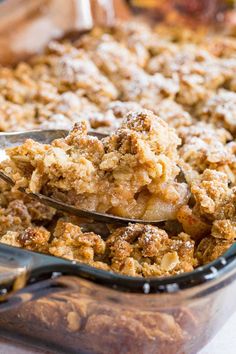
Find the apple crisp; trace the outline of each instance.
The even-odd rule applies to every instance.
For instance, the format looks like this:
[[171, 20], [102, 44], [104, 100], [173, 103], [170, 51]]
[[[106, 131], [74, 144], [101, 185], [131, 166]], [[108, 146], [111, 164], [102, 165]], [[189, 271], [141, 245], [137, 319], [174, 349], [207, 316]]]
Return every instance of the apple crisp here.
[[[236, 66], [236, 37], [196, 33], [159, 26], [155, 29], [145, 24], [134, 22], [120, 22], [110, 29], [96, 28], [76, 39], [49, 43], [44, 52], [12, 68], [0, 67], [0, 131], [8, 131], [38, 129], [65, 129], [69, 131], [68, 136], [48, 144], [27, 140], [20, 146], [7, 149], [8, 159], [1, 163], [1, 167], [17, 184], [11, 191], [2, 181], [0, 185], [0, 240], [4, 243], [84, 263], [108, 271], [137, 277], [167, 276], [188, 272], [219, 257], [236, 241], [236, 94], [235, 74]], [[44, 206], [19, 192], [18, 187], [51, 196], [84, 209], [150, 221], [149, 225], [131, 223], [124, 227], [94, 225]], [[100, 140], [88, 134], [91, 129], [107, 133], [107, 137]], [[159, 227], [152, 226], [151, 221], [157, 219], [168, 220]], [[102, 234], [106, 227], [106, 237]]]
[[142, 218], [148, 220], [176, 219], [176, 214], [181, 205], [186, 204], [188, 199], [188, 189], [187, 184], [177, 182], [176, 177], [179, 173], [177, 147], [180, 141], [173, 129], [168, 127], [166, 123], [149, 111], [142, 110], [136, 112], [128, 113], [120, 128], [106, 138], [100, 140], [87, 134], [85, 123], [78, 124], [65, 139], [56, 140], [50, 145], [40, 144], [28, 139], [22, 146], [6, 150], [11, 160], [5, 163], [5, 171], [10, 174], [16, 182], [16, 186], [26, 188], [33, 192], [42, 192], [62, 198], [75, 205], [85, 209], [100, 211], [131, 218]]

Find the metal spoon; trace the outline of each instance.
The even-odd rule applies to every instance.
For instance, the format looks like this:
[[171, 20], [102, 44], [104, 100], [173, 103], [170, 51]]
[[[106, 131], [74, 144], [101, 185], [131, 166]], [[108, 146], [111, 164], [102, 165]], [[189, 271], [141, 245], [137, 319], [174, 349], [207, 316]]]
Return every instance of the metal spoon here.
[[[46, 144], [50, 144], [53, 140], [66, 137], [69, 134], [69, 130], [60, 129], [54, 130], [56, 129], [49, 129], [47, 130], [34, 130], [23, 132], [0, 132], [0, 149], [5, 149], [11, 147], [18, 146], [24, 143], [26, 139], [32, 139], [40, 143]], [[108, 134], [90, 130], [88, 134], [96, 137], [99, 139], [101, 139], [107, 136]]]
[[[94, 220], [98, 222], [102, 222], [116, 224], [139, 223], [157, 225], [167, 220], [149, 220], [133, 219], [116, 216], [105, 213], [102, 213], [80, 209], [69, 204], [61, 202], [61, 201], [51, 197], [48, 197], [40, 193], [34, 193], [26, 191], [24, 188], [19, 188], [20, 191], [26, 194], [30, 197], [39, 201], [43, 204], [47, 205], [61, 211], [81, 217]], [[4, 150], [9, 147], [17, 146], [25, 142], [26, 139], [32, 139], [36, 141], [41, 143], [48, 144], [52, 142], [53, 140], [67, 136], [69, 132], [68, 130], [34, 130], [32, 131], [24, 132], [20, 132], [0, 133], [0, 149]], [[7, 175], [4, 172], [0, 171], [0, 178], [9, 184], [9, 185], [14, 186], [15, 182]], [[98, 132], [90, 131], [89, 134], [96, 137], [100, 139], [106, 137], [107, 134]]]

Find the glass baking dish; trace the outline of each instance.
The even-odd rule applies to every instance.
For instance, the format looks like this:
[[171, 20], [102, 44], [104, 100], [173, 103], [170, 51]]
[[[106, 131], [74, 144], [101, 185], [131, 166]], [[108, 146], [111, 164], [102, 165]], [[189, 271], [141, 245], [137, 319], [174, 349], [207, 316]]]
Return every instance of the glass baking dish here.
[[[236, 292], [236, 243], [232, 246], [224, 256], [211, 263], [192, 272], [173, 277], [159, 278], [139, 278], [123, 276], [93, 268], [87, 265], [80, 264], [0, 244], [0, 336], [30, 343], [35, 347], [48, 348], [53, 352], [100, 354], [120, 354], [124, 353], [147, 354], [189, 354], [198, 352], [217, 332], [235, 310], [236, 306], [234, 299]], [[27, 46], [8, 47], [8, 38], [1, 35], [5, 30], [4, 26], [10, 21], [7, 16], [11, 13], [6, 5], [5, 23], [2, 19], [4, 12], [0, 13], [0, 40], [6, 47], [6, 57], [0, 56], [1, 63], [11, 62], [13, 48], [20, 51], [14, 56], [17, 60], [29, 54]], [[47, 36], [33, 48], [36, 52], [52, 37], [60, 37], [63, 31], [72, 31], [76, 29], [69, 23], [69, 28], [61, 27], [56, 33], [52, 30], [47, 32]], [[129, 1], [135, 8], [136, 13], [140, 15], [140, 8], [143, 8], [145, 1]], [[86, 30], [94, 25], [92, 20], [87, 17]], [[17, 6], [24, 7], [27, 2], [18, 0]], [[41, 1], [34, 1], [36, 7]], [[101, 5], [107, 1], [97, 1]], [[16, 13], [22, 17], [25, 13]], [[10, 30], [9, 39], [13, 34]], [[152, 13], [148, 7], [147, 13]], [[36, 10], [33, 6], [30, 11]], [[9, 7], [14, 1], [9, 2]], [[119, 10], [119, 5], [114, 1]], [[31, 21], [27, 26], [31, 27]]]
[[2, 336], [30, 343], [35, 346], [46, 347], [55, 352], [76, 353], [156, 353], [161, 354], [196, 353], [211, 339], [235, 310], [236, 274], [236, 243], [222, 257], [213, 262], [190, 273], [172, 277], [146, 279], [123, 276], [96, 269], [87, 265], [77, 264], [57, 258], [27, 251], [0, 244], [1, 276], [0, 332]]

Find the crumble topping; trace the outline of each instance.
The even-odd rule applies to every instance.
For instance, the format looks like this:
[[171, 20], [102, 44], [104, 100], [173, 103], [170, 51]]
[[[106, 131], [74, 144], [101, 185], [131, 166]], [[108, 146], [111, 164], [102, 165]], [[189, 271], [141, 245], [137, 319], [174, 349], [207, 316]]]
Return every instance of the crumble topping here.
[[236, 215], [235, 201], [236, 199], [236, 191], [235, 187], [231, 188], [229, 186], [229, 182], [226, 174], [214, 170], [210, 170], [206, 169], [202, 175], [199, 182], [193, 182], [191, 190], [193, 195], [196, 201], [194, 208], [200, 215], [204, 215], [204, 217], [211, 220], [215, 220], [234, 219]]
[[[49, 246], [49, 253], [55, 256], [62, 257], [67, 259], [74, 260], [87, 263], [96, 266], [96, 261], [98, 261], [98, 267], [99, 265], [99, 260], [104, 254], [106, 245], [99, 235], [97, 235], [92, 232], [83, 233], [80, 227], [72, 224], [64, 222], [63, 220], [59, 220], [54, 231], [53, 235], [53, 239]], [[104, 263], [104, 269], [107, 267]]]
[[11, 160], [5, 162], [5, 172], [11, 174], [18, 186], [27, 188], [33, 192], [39, 192], [47, 190], [47, 194], [54, 195], [58, 191], [57, 196], [63, 193], [65, 199], [82, 208], [112, 213], [116, 215], [152, 220], [167, 219], [174, 219], [179, 207], [187, 202], [188, 196], [187, 184], [177, 182], [176, 177], [179, 172], [177, 150], [180, 140], [172, 129], [162, 120], [149, 111], [142, 110], [137, 112], [128, 113], [119, 129], [106, 138], [99, 141], [97, 138], [87, 135], [86, 124], [76, 125], [68, 137], [54, 141], [51, 145], [45, 145], [28, 140], [21, 146], [6, 150]]
[[230, 132], [235, 135], [236, 133], [236, 93], [234, 92], [223, 89], [221, 89], [208, 99], [199, 109], [197, 113], [201, 119], [214, 123], [218, 127], [224, 127]]
[[196, 256], [200, 265], [203, 265], [212, 261], [218, 258], [219, 257], [229, 249], [232, 244], [233, 243], [229, 241], [224, 239], [219, 239], [212, 237], [207, 237], [202, 239], [197, 248], [196, 252]]
[[122, 274], [134, 276], [149, 276], [172, 275], [187, 271], [191, 271], [196, 263], [193, 255], [194, 251], [194, 243], [187, 234], [182, 233], [175, 237], [169, 238], [167, 233], [163, 230], [150, 225], [132, 224], [127, 227], [120, 228], [111, 234], [107, 240], [108, 250], [108, 257], [111, 263], [111, 269]]
[[[161, 25], [154, 29], [145, 24], [134, 22], [120, 22], [110, 29], [96, 28], [74, 41], [70, 40], [49, 43], [45, 52], [12, 68], [0, 67], [0, 131], [9, 131], [39, 129], [66, 129], [71, 131], [65, 139], [58, 139], [48, 146], [28, 139], [22, 146], [7, 150], [10, 159], [2, 163], [1, 168], [16, 181], [17, 185], [58, 198], [82, 208], [115, 214], [120, 216], [150, 220], [161, 219], [174, 220], [175, 225], [168, 229], [168, 222], [159, 227], [132, 224], [122, 228], [110, 227], [106, 241], [102, 236], [105, 226], [85, 226], [85, 222], [61, 213], [32, 200], [15, 189], [11, 190], [0, 181], [0, 242], [89, 264], [98, 268], [143, 277], [169, 275], [190, 271], [219, 257], [235, 242], [236, 218], [235, 203], [236, 173], [236, 86], [235, 73], [236, 67], [235, 38], [167, 27]], [[73, 313], [67, 319], [70, 332], [80, 326], [80, 321]], [[107, 133], [107, 137], [100, 141], [87, 133], [92, 129]]]
[[236, 143], [232, 141], [232, 137], [229, 132], [222, 128], [215, 128], [210, 124], [202, 122], [199, 122], [195, 125], [188, 128], [180, 128], [180, 135], [183, 139], [183, 145], [179, 151], [180, 155], [185, 162], [192, 167], [193, 170], [202, 173], [207, 169], [224, 172], [228, 177], [232, 184], [236, 184]]
[[8, 230], [15, 231], [23, 230], [29, 226], [31, 221], [31, 218], [27, 208], [22, 200], [14, 200], [10, 202], [6, 208], [0, 208], [0, 235], [3, 236]]
[[216, 89], [220, 86], [224, 84], [230, 75], [226, 67], [225, 69], [219, 60], [219, 59], [213, 56], [207, 51], [191, 44], [184, 44], [176, 48], [176, 52], [174, 54], [170, 52], [165, 52], [150, 59], [147, 68], [149, 72], [153, 74], [161, 72], [167, 77], [177, 77], [179, 81], [179, 88], [176, 101], [187, 106], [192, 106], [204, 100], [209, 96], [209, 92]]

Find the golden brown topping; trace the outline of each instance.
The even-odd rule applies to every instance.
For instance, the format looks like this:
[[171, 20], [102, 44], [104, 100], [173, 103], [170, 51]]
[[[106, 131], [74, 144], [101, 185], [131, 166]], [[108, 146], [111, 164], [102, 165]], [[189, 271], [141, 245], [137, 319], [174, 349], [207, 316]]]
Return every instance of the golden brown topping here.
[[191, 208], [187, 205], [185, 205], [180, 208], [177, 214], [177, 218], [178, 220], [181, 224], [185, 232], [188, 234], [195, 240], [201, 239], [202, 237], [208, 235], [211, 229], [211, 226], [202, 220], [199, 216], [194, 214]]
[[235, 200], [236, 196], [235, 192], [235, 188], [231, 189], [228, 185], [228, 180], [227, 176], [223, 173], [212, 170], [205, 170], [203, 174], [199, 183], [197, 182], [193, 183], [191, 190], [196, 201], [195, 211], [206, 218], [210, 220], [214, 220], [231, 219], [235, 216]]
[[209, 95], [208, 91], [216, 89], [226, 81], [230, 74], [226, 68], [224, 68], [219, 59], [218, 59], [205, 50], [191, 44], [185, 44], [176, 49], [173, 56], [172, 52], [165, 51], [161, 54], [151, 59], [148, 65], [148, 71], [151, 73], [161, 72], [168, 77], [176, 76], [179, 81], [179, 90], [176, 99], [179, 103], [189, 106], [193, 105], [207, 98]]
[[18, 247], [22, 247], [18, 239], [19, 233], [16, 231], [7, 231], [1, 238], [1, 243], [3, 243], [11, 246]]
[[[117, 229], [105, 241], [96, 233], [107, 231], [106, 226], [81, 224], [81, 220], [61, 214], [32, 200], [15, 189], [11, 190], [0, 181], [0, 240], [8, 244], [87, 263], [100, 269], [117, 271], [124, 274], [142, 276], [170, 275], [191, 270], [198, 265], [192, 250], [201, 265], [219, 257], [235, 240], [236, 204], [235, 188], [236, 184], [236, 78], [235, 38], [210, 34], [206, 37], [204, 29], [196, 32], [174, 26], [159, 25], [153, 30], [149, 25], [138, 22], [127, 21], [118, 23], [112, 28], [95, 28], [75, 41], [51, 42], [42, 54], [11, 68], [0, 67], [0, 130], [7, 131], [38, 129], [73, 129], [65, 139], [58, 139], [48, 146], [28, 140], [21, 146], [7, 150], [11, 159], [0, 165], [20, 186], [58, 198], [81, 208], [106, 212], [126, 217], [150, 220], [161, 219], [174, 219], [165, 225], [168, 232], [152, 226], [134, 225]], [[65, 319], [65, 325], [69, 332], [80, 330], [81, 321], [72, 307]], [[142, 319], [142, 324], [134, 322], [137, 333], [146, 333], [149, 339], [154, 332], [147, 330], [149, 325]], [[100, 140], [86, 134], [92, 128], [107, 133], [107, 138]], [[180, 338], [178, 330], [169, 317], [162, 320], [168, 328]], [[158, 325], [158, 337], [168, 338]], [[97, 331], [97, 325], [88, 320], [88, 327]], [[104, 315], [105, 327], [111, 325], [111, 319]]]
[[14, 231], [7, 231], [6, 234], [1, 237], [1, 242], [10, 245], [18, 247], [23, 247], [30, 250], [44, 253], [48, 253], [48, 244], [50, 236], [50, 232], [48, 231], [43, 227], [31, 226], [24, 230], [16, 232]]
[[226, 143], [226, 141], [232, 137], [223, 129], [215, 129], [210, 125], [204, 123], [200, 123], [188, 129], [179, 129], [184, 139], [184, 143], [179, 152], [184, 161], [190, 165], [193, 169], [199, 173], [203, 172], [207, 169], [217, 170], [225, 173], [234, 185], [236, 182], [236, 144], [233, 142]]
[[31, 222], [31, 218], [26, 206], [24, 205], [23, 201], [19, 200], [15, 200], [10, 202], [7, 208], [0, 208], [0, 236], [4, 235], [8, 230], [15, 231], [19, 231], [23, 230], [29, 226], [30, 226]]
[[54, 237], [49, 247], [49, 253], [56, 256], [78, 261], [84, 262], [90, 264], [100, 259], [100, 257], [104, 254], [105, 250], [105, 243], [100, 236], [93, 233], [83, 233], [80, 227], [60, 220], [57, 224], [53, 235]]
[[199, 265], [203, 265], [213, 261], [219, 257], [229, 249], [229, 248], [232, 244], [232, 240], [225, 240], [212, 237], [208, 236], [210, 237], [203, 238], [199, 244], [196, 250], [196, 257], [199, 263]]
[[221, 239], [232, 240], [236, 239], [236, 223], [235, 221], [227, 220], [215, 220], [212, 227], [211, 234], [213, 237]]
[[236, 135], [236, 93], [222, 89], [221, 89], [200, 107], [197, 113], [200, 118], [209, 122], [214, 123], [218, 127], [223, 127], [229, 130], [232, 134]]
[[164, 99], [157, 105], [154, 111], [161, 118], [166, 122], [168, 123], [168, 125], [176, 129], [176, 130], [178, 134], [182, 139], [182, 137], [180, 133], [187, 126], [186, 130], [187, 132], [190, 128], [193, 121], [191, 115], [186, 111], [185, 111], [181, 105], [172, 100], [168, 99]]
[[46, 253], [48, 250], [48, 244], [50, 236], [50, 232], [45, 229], [46, 228], [40, 227], [30, 227], [20, 233], [19, 232], [18, 240], [21, 245], [22, 246], [28, 249]]
[[122, 216], [152, 219], [173, 219], [179, 207], [187, 202], [188, 196], [187, 184], [175, 181], [179, 171], [177, 164], [178, 159], [177, 148], [180, 140], [172, 129], [162, 120], [149, 111], [143, 110], [128, 113], [120, 128], [108, 137], [100, 140], [87, 134], [85, 123], [76, 124], [74, 128], [67, 138], [54, 141], [51, 145], [43, 145], [28, 139], [22, 146], [7, 149], [11, 160], [3, 163], [6, 173], [10, 174], [16, 181], [17, 185], [26, 187], [35, 192], [45, 191], [58, 197], [62, 194], [66, 200], [83, 208], [101, 211], [106, 211]]
[[128, 275], [137, 276], [147, 276], [170, 275], [177, 274], [186, 271], [191, 271], [196, 263], [193, 255], [194, 249], [194, 243], [187, 234], [182, 233], [175, 237], [169, 238], [167, 233], [165, 231], [151, 225], [131, 224], [128, 227], [120, 228], [113, 232], [107, 241], [108, 254], [111, 264], [112, 270]]

